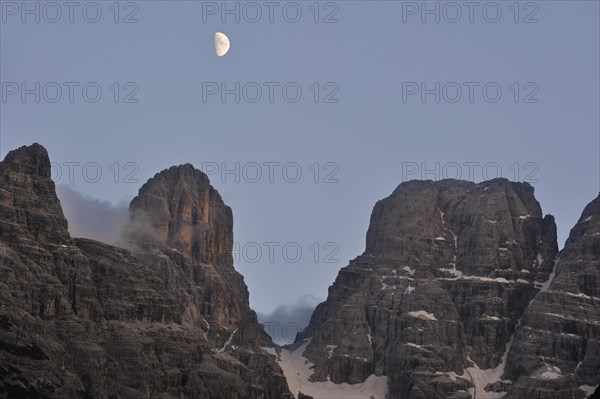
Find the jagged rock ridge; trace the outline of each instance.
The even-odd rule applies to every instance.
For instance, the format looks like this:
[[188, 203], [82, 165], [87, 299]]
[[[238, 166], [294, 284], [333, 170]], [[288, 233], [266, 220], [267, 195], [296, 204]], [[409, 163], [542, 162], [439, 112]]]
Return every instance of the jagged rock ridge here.
[[232, 263], [232, 213], [203, 174], [187, 164], [167, 169], [148, 181], [131, 204], [127, 238], [136, 243], [134, 254], [88, 239], [72, 239], [50, 176], [50, 163], [45, 149], [37, 144], [9, 152], [0, 168], [0, 397], [39, 398], [282, 398], [290, 392], [276, 358], [300, 362], [313, 381], [363, 383], [362, 395], [377, 386], [377, 397], [383, 397], [379, 376], [387, 375], [389, 398], [524, 398], [541, 399], [584, 398], [600, 383], [600, 198], [587, 206], [558, 258], [554, 218], [543, 214], [530, 185], [498, 179], [478, 184], [460, 181], [408, 182], [399, 186], [391, 196], [377, 203], [372, 213], [365, 252], [340, 271], [327, 300], [317, 308], [306, 331], [299, 336], [295, 347], [315, 366], [311, 371], [293, 349], [286, 350], [263, 348], [272, 345], [249, 306], [247, 288]]
[[370, 374], [389, 376], [390, 398], [463, 398], [482, 397], [490, 390], [501, 392], [510, 389], [510, 382], [504, 379], [508, 350], [511, 346], [513, 333], [527, 306], [550, 278], [557, 252], [556, 227], [552, 216], [543, 214], [530, 185], [497, 179], [479, 184], [461, 181], [413, 181], [401, 184], [389, 197], [377, 203], [372, 213], [365, 252], [340, 271], [326, 301], [318, 306], [306, 331], [298, 336], [297, 342], [312, 338], [304, 355], [315, 364], [314, 379], [353, 383], [363, 382]]
[[[191, 202], [170, 209], [170, 213], [160, 213], [170, 228], [163, 245], [152, 246], [148, 240], [142, 240], [136, 254], [91, 240], [71, 238], [50, 175], [50, 164], [46, 150], [37, 144], [10, 152], [0, 166], [0, 397], [41, 398], [280, 398], [289, 391], [279, 365], [259, 347], [270, 343], [248, 305], [247, 288], [230, 261], [231, 213], [203, 175], [188, 165], [161, 172], [142, 189], [133, 209], [156, 211], [146, 200], [148, 192], [158, 204], [173, 202], [173, 196], [156, 188], [171, 187], [171, 173], [178, 172], [177, 184], [187, 187], [186, 195]], [[207, 220], [212, 232], [193, 237], [191, 246], [186, 246], [188, 212]], [[145, 230], [138, 230], [140, 215], [134, 212], [129, 232], [133, 238], [144, 237]]]
[[594, 387], [600, 384], [600, 196], [586, 206], [578, 222], [573, 228], [556, 264], [555, 277], [545, 290], [536, 296], [526, 311], [516, 330], [515, 341], [509, 354], [506, 377], [515, 382], [505, 399], [529, 398], [536, 399], [582, 398], [582, 392], [591, 393]]

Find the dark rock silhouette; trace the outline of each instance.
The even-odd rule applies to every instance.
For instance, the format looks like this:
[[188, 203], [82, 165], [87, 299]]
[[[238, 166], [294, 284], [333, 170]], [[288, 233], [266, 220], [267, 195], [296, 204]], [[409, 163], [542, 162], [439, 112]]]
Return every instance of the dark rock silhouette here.
[[[406, 182], [374, 206], [366, 239], [366, 251], [339, 272], [326, 301], [317, 307], [306, 330], [296, 338], [306, 346], [304, 356], [314, 364], [312, 381], [360, 383], [372, 374], [388, 376], [389, 399], [476, 398], [492, 395], [509, 399], [546, 399], [585, 398], [600, 384], [600, 196], [589, 204], [570, 234], [564, 249], [558, 254], [554, 217], [543, 214], [531, 185], [496, 179], [478, 184], [456, 180]], [[159, 173], [142, 186], [130, 206], [130, 219], [124, 234], [124, 250], [92, 240], [71, 237], [51, 176], [47, 151], [38, 144], [11, 151], [0, 164], [0, 398], [187, 398], [278, 399], [290, 396], [288, 385], [274, 353], [280, 353], [264, 332], [249, 305], [248, 292], [242, 276], [232, 267], [233, 214], [204, 174], [189, 164], [171, 167]]]
[[[307, 329], [297, 337], [297, 342], [312, 337], [304, 355], [315, 364], [314, 380], [355, 383], [362, 382], [371, 374], [388, 376], [390, 398], [471, 398], [494, 392], [509, 398], [557, 399], [585, 394], [580, 385], [596, 386], [600, 383], [598, 340], [600, 319], [600, 295], [599, 236], [594, 236], [596, 230], [576, 226], [557, 266], [556, 277], [551, 284], [557, 251], [556, 228], [553, 216], [543, 214], [530, 185], [497, 179], [477, 184], [461, 181], [412, 181], [401, 184], [391, 196], [375, 204], [368, 232], [365, 252], [340, 271], [326, 301], [318, 306]], [[550, 367], [559, 366], [566, 375], [555, 381], [546, 380], [555, 374], [542, 374], [542, 353]], [[596, 200], [586, 208], [581, 220], [600, 220]], [[559, 316], [545, 316], [542, 312], [558, 312]], [[573, 376], [566, 376], [572, 372], [582, 362]]]

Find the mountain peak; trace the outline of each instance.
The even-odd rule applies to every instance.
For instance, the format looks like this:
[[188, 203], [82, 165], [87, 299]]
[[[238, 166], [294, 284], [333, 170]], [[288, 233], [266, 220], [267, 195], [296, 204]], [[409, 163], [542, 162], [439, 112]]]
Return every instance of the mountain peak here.
[[52, 243], [59, 243], [70, 239], [67, 222], [55, 191], [55, 185], [51, 178], [51, 165], [46, 149], [39, 144], [35, 143], [30, 146], [24, 146], [9, 152], [0, 164], [0, 210], [4, 233], [8, 234], [15, 229], [19, 230], [22, 234], [34, 239]]
[[50, 161], [47, 150], [41, 145], [37, 143], [34, 143], [29, 146], [22, 146], [9, 152], [6, 156], [3, 162], [3, 169], [10, 169], [13, 171], [18, 171], [33, 176], [38, 176], [42, 178], [50, 179], [51, 175]]
[[210, 184], [208, 177], [190, 164], [184, 164], [163, 170], [145, 183], [130, 204], [130, 210], [134, 235], [143, 240], [149, 240], [175, 249], [189, 256], [195, 261], [214, 264], [232, 264], [231, 254], [233, 242], [233, 218], [231, 209], [224, 203], [220, 195]]

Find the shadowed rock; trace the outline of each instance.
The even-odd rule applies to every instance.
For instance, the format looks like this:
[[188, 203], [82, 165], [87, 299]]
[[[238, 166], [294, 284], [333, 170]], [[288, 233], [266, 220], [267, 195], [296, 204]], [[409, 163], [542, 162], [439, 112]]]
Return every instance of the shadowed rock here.
[[[549, 279], [557, 252], [556, 229], [552, 215], [544, 217], [530, 185], [497, 179], [477, 184], [461, 181], [413, 181], [401, 184], [390, 196], [375, 205], [367, 235], [365, 252], [340, 271], [326, 301], [318, 306], [306, 330], [297, 339], [313, 337], [304, 354], [316, 364], [314, 379], [353, 383], [362, 382], [370, 374], [389, 376], [390, 398], [468, 398], [485, 387], [473, 384], [469, 368], [476, 365], [482, 369], [501, 367], [513, 331], [529, 302], [539, 292], [541, 284]], [[328, 353], [327, 346], [336, 348]]]
[[[149, 181], [132, 207], [134, 213], [129, 231], [132, 236], [145, 238], [147, 224], [138, 224], [136, 210], [155, 210], [151, 204], [169, 204], [168, 211], [148, 214], [150, 225], [163, 234], [164, 242], [143, 239], [134, 253], [88, 239], [71, 239], [50, 175], [50, 163], [45, 148], [35, 144], [10, 152], [0, 164], [0, 331], [0, 397], [31, 398], [236, 398], [279, 399], [289, 391], [281, 370], [272, 357], [259, 347], [271, 343], [258, 324], [255, 313], [248, 307], [248, 292], [241, 276], [234, 270], [231, 258], [232, 225], [231, 210], [224, 205], [206, 177], [189, 165], [173, 168], [158, 176], [159, 186]], [[205, 231], [197, 223], [207, 223]], [[181, 176], [168, 172], [181, 170]], [[172, 191], [161, 192], [163, 186]]]
[[556, 264], [555, 276], [547, 290], [538, 294], [526, 311], [516, 331], [515, 340], [508, 357], [507, 377], [515, 382], [506, 398], [554, 399], [572, 397], [586, 397], [578, 387], [583, 386], [595, 386], [600, 384], [600, 196], [586, 206], [578, 222], [573, 228]]

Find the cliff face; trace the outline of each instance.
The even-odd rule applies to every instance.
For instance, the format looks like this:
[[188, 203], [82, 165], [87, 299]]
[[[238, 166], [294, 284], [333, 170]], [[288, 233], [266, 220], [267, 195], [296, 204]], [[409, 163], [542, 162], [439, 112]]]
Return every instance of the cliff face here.
[[553, 216], [544, 216], [530, 185], [498, 179], [478, 184], [461, 181], [414, 181], [401, 184], [389, 197], [377, 203], [372, 213], [365, 252], [340, 271], [326, 301], [318, 306], [307, 328], [290, 348], [274, 348], [249, 306], [247, 286], [232, 265], [233, 215], [204, 174], [187, 164], [167, 169], [148, 180], [130, 206], [130, 222], [126, 231], [133, 253], [88, 239], [71, 239], [51, 177], [47, 150], [36, 144], [11, 151], [0, 165], [0, 398], [179, 398], [280, 399], [289, 394], [288, 382], [297, 396], [303, 391], [312, 397], [385, 398], [393, 399], [466, 398], [544, 399], [583, 398], [593, 393], [600, 383], [600, 196], [587, 206], [558, 257]]
[[378, 202], [373, 211], [367, 237], [366, 251], [341, 271], [330, 290], [327, 301], [318, 306], [306, 331], [298, 337], [298, 341], [311, 338], [304, 355], [315, 364], [315, 379], [324, 380], [328, 377], [335, 382], [361, 383], [371, 374], [388, 376], [390, 398], [459, 398], [482, 397], [486, 384], [496, 382], [493, 390], [505, 392], [507, 383], [501, 382], [512, 334], [529, 303], [549, 278], [557, 252], [555, 223], [551, 216], [544, 217], [530, 185], [498, 179], [478, 184], [450, 180], [435, 182], [413, 181], [401, 184], [390, 197]]
[[194, 262], [232, 267], [233, 227], [233, 218], [231, 209], [224, 204], [219, 194], [210, 184], [207, 176], [189, 164], [172, 167], [157, 174], [142, 186], [137, 197], [133, 199], [130, 206], [135, 232], [145, 240], [165, 245], [174, 248], [188, 256]]
[[66, 222], [59, 202], [56, 196], [54, 183], [50, 178], [51, 171], [49, 158], [45, 149], [38, 144], [8, 152], [0, 170], [0, 177], [2, 181], [0, 188], [0, 202], [2, 206], [1, 218], [3, 237], [9, 239], [14, 239], [18, 237], [34, 241], [41, 241], [55, 244], [64, 242], [70, 239]]
[[515, 382], [507, 398], [555, 399], [579, 396], [578, 387], [594, 392], [592, 386], [600, 385], [600, 196], [586, 206], [577, 224], [573, 228], [556, 264], [555, 276], [548, 288], [536, 296], [528, 308], [517, 328], [514, 342], [508, 357], [507, 377]]
[[233, 218], [231, 209], [224, 204], [219, 194], [210, 184], [205, 174], [188, 164], [170, 168], [157, 174], [142, 186], [137, 197], [132, 200], [130, 207], [131, 220], [127, 229], [129, 237], [135, 244], [137, 257], [154, 270], [162, 279], [165, 287], [177, 300], [183, 324], [203, 329], [216, 344], [223, 345], [244, 318], [255, 317], [249, 306], [249, 293], [241, 275], [234, 270], [232, 257], [233, 235]]
[[[157, 210], [150, 203], [174, 205], [168, 211], [151, 213], [140, 224], [139, 213], [133, 212], [129, 233], [134, 237], [144, 237], [148, 221], [159, 230], [168, 226], [158, 241], [142, 240], [135, 257], [130, 252], [87, 239], [71, 239], [50, 175], [50, 163], [45, 148], [36, 144], [10, 152], [0, 164], [0, 347], [0, 396], [26, 398], [218, 398], [279, 398], [289, 391], [280, 367], [259, 347], [268, 341], [248, 305], [247, 289], [231, 262], [231, 212], [201, 173], [188, 166], [173, 168], [158, 175], [161, 185], [148, 184], [132, 204], [132, 210]], [[185, 198], [173, 198], [173, 192], [155, 191], [163, 186], [175, 190], [177, 183], [186, 187]], [[204, 221], [210, 228], [197, 234], [193, 232], [196, 221]], [[170, 173], [181, 170], [183, 177], [172, 182]]]

